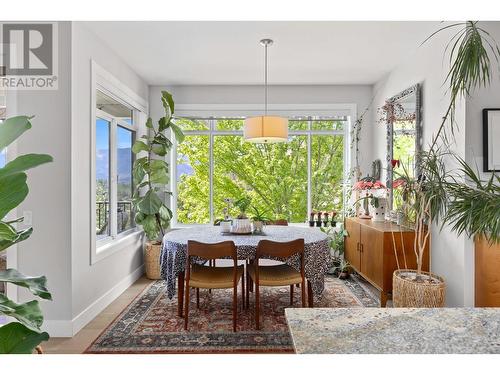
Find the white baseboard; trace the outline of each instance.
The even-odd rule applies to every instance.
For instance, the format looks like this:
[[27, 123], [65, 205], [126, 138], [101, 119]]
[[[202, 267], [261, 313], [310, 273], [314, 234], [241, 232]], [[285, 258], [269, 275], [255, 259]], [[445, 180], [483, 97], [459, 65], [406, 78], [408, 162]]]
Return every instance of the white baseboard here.
[[78, 333], [81, 329], [91, 321], [111, 303], [137, 280], [144, 274], [144, 265], [142, 265], [123, 279], [106, 293], [100, 297], [72, 320], [49, 320], [44, 322], [42, 329], [48, 332], [51, 337], [72, 337]]

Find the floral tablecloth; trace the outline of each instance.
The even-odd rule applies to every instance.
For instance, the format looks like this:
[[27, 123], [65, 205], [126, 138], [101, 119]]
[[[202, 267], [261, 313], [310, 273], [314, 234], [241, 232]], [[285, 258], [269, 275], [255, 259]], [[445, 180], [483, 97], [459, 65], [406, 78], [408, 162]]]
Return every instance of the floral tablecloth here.
[[[236, 244], [238, 259], [254, 259], [258, 242], [263, 239], [284, 242], [296, 239], [303, 238], [305, 242], [305, 276], [311, 283], [313, 294], [316, 298], [320, 298], [324, 289], [324, 276], [331, 266], [331, 257], [326, 235], [317, 228], [290, 226], [265, 226], [263, 235], [224, 235], [220, 233], [220, 227], [207, 225], [169, 231], [163, 238], [161, 257], [160, 257], [162, 278], [167, 281], [167, 298], [172, 298], [176, 292], [176, 280], [178, 273], [184, 271], [186, 259], [187, 241], [192, 240], [207, 243], [214, 243], [231, 240]], [[300, 271], [300, 260], [297, 255], [284, 260], [288, 264]]]

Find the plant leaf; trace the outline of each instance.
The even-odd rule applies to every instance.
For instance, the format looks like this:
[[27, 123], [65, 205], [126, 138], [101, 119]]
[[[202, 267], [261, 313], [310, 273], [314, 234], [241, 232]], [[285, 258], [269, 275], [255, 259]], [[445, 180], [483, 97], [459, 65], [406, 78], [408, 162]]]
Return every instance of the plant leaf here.
[[162, 206], [162, 202], [155, 192], [151, 190], [149, 190], [142, 199], [138, 202], [137, 206], [141, 212], [147, 215], [153, 215], [159, 212], [160, 207]]
[[9, 247], [15, 244], [16, 243], [23, 241], [30, 237], [33, 231], [33, 228], [29, 228], [24, 230], [16, 232], [16, 236], [15, 238], [11, 240], [3, 239], [0, 237], [0, 251], [4, 250]]
[[168, 113], [170, 115], [172, 115], [174, 113], [175, 109], [175, 105], [174, 103], [172, 94], [166, 91], [162, 91], [162, 102], [165, 109]]
[[170, 127], [172, 130], [175, 136], [178, 143], [182, 143], [185, 137], [185, 136], [181, 128], [174, 123], [175, 122], [170, 121]]
[[132, 152], [135, 154], [137, 154], [142, 151], [149, 151], [149, 147], [143, 141], [137, 140], [134, 144], [132, 148]]
[[53, 162], [53, 158], [49, 155], [43, 154], [26, 154], [18, 157], [12, 161], [8, 163], [2, 168], [0, 168], [0, 178], [11, 175], [16, 173], [23, 172], [27, 170], [49, 162]]
[[0, 178], [0, 219], [4, 217], [9, 212], [14, 208], [18, 206], [26, 197], [29, 191], [27, 184], [26, 185], [27, 175], [23, 172]]
[[8, 269], [0, 272], [0, 282], [9, 282], [19, 286], [27, 288], [35, 295], [47, 300], [52, 300], [52, 297], [49, 291], [47, 290], [46, 285], [47, 280], [45, 276], [41, 276], [37, 277], [27, 276], [14, 269]]
[[7, 146], [11, 144], [15, 140], [26, 131], [31, 128], [30, 119], [33, 117], [23, 116], [17, 116], [6, 119], [3, 123], [0, 124], [0, 152]]
[[24, 325], [33, 329], [39, 330], [43, 322], [43, 316], [41, 311], [39, 305], [38, 301], [34, 300], [26, 303], [18, 304], [12, 301], [6, 297], [2, 294], [0, 294], [0, 315], [5, 315], [10, 316], [16, 319]]
[[14, 322], [0, 327], [0, 354], [32, 354], [36, 346], [38, 346], [42, 341], [46, 341], [50, 338], [47, 332], [36, 332], [17, 322]]

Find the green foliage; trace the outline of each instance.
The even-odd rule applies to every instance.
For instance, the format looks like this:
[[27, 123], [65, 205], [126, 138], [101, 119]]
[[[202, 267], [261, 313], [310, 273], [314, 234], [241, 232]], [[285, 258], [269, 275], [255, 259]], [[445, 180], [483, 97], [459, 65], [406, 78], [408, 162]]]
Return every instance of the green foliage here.
[[[34, 229], [28, 228], [19, 231], [14, 225], [21, 222], [24, 218], [8, 221], [4, 220], [5, 216], [23, 202], [29, 191], [27, 183], [27, 175], [24, 171], [52, 161], [52, 156], [41, 154], [27, 154], [18, 157], [0, 169], [0, 251], [4, 251], [11, 246], [28, 238]], [[12, 323], [0, 327], [0, 353], [31, 353], [40, 342], [48, 339], [48, 334], [44, 332], [38, 332], [43, 322], [43, 317], [38, 301], [34, 300], [21, 304], [15, 303], [0, 293], [0, 315], [11, 316], [20, 322]], [[46, 278], [25, 276], [13, 268], [0, 272], [0, 282], [7, 282], [26, 288], [35, 295], [41, 298], [50, 300], [51, 296], [46, 287]], [[24, 116], [18, 116], [6, 120], [0, 124], [0, 153], [26, 131], [31, 128], [30, 117]]]
[[439, 138], [446, 142], [450, 140], [446, 127], [448, 120], [450, 133], [453, 137], [455, 126], [454, 115], [456, 107], [456, 100], [460, 97], [464, 97], [469, 95], [476, 89], [482, 87], [487, 87], [491, 81], [491, 63], [488, 50], [498, 63], [500, 56], [500, 49], [489, 33], [477, 25], [479, 21], [467, 21], [449, 25], [442, 28], [430, 35], [424, 42], [424, 43], [438, 33], [451, 28], [459, 27], [459, 31], [452, 37], [447, 46], [446, 51], [451, 47], [449, 58], [450, 64], [450, 69], [445, 80], [449, 82], [450, 102], [448, 109], [434, 138], [430, 149], [433, 150]]
[[341, 226], [340, 231], [332, 227], [324, 228], [326, 227], [321, 227], [320, 230], [327, 235], [329, 245], [331, 254], [335, 258], [339, 258], [343, 256], [344, 252], [344, 237], [348, 236], [348, 232]]
[[144, 140], [137, 140], [132, 147], [132, 153], [138, 154], [147, 151], [147, 155], [137, 158], [132, 170], [134, 185], [133, 201], [136, 213], [135, 222], [142, 226], [149, 240], [157, 240], [161, 233], [162, 237], [172, 218], [172, 213], [161, 199], [159, 194], [166, 192], [162, 189], [169, 181], [169, 165], [163, 158], [172, 147], [172, 143], [164, 134], [165, 130], [170, 129], [180, 144], [183, 140], [184, 136], [180, 128], [173, 121], [174, 109], [174, 102], [171, 94], [163, 90], [161, 100], [165, 111], [165, 116], [158, 121], [158, 127], [154, 126], [150, 117], [145, 124], [149, 131], [149, 135], [141, 137]]
[[46, 341], [49, 339], [49, 335], [45, 332], [41, 333], [30, 329], [20, 323], [14, 322], [0, 327], [0, 354], [29, 354], [33, 353], [34, 348], [39, 345], [42, 341]]
[[466, 183], [463, 183], [459, 176], [453, 176], [453, 182], [446, 185], [451, 199], [443, 221], [452, 223], [452, 229], [461, 234], [465, 232], [468, 236], [473, 237], [477, 235], [482, 235], [486, 237], [490, 243], [500, 242], [500, 177], [492, 174], [488, 181], [482, 181], [478, 175], [462, 158], [455, 156], [460, 165], [460, 175], [466, 175]]
[[242, 197], [234, 202], [235, 206], [238, 207], [238, 208], [240, 212], [240, 217], [238, 218], [246, 218], [246, 213], [251, 203], [251, 199], [248, 197]]
[[253, 213], [252, 220], [255, 221], [268, 222], [272, 220], [266, 215], [268, 215], [266, 211], [261, 211], [256, 207], [252, 206], [252, 210], [254, 214]]
[[[291, 222], [306, 222], [307, 215], [307, 136], [300, 135], [291, 137], [288, 143], [266, 144], [256, 144], [245, 141], [242, 136], [228, 135], [215, 135], [213, 146], [214, 167], [213, 176], [213, 201], [215, 217], [224, 217], [223, 209], [227, 206], [223, 199], [229, 198], [235, 201], [244, 196], [248, 196], [259, 211], [266, 211], [271, 218], [284, 218]], [[209, 135], [186, 135], [185, 142], [178, 147], [177, 165], [181, 167], [189, 166], [192, 170], [178, 175], [178, 191], [177, 212], [179, 223], [209, 223]], [[311, 143], [312, 189], [311, 193], [312, 209], [318, 211], [342, 211], [343, 155], [343, 136], [311, 135]], [[224, 119], [216, 122], [216, 130], [242, 130], [243, 120]], [[202, 121], [182, 118], [176, 122], [186, 130], [208, 130], [207, 125]], [[338, 127], [338, 121], [326, 120], [315, 123], [318, 129]], [[239, 214], [237, 208], [232, 208], [228, 214], [234, 218]], [[290, 126], [302, 128], [301, 122], [290, 122]]]

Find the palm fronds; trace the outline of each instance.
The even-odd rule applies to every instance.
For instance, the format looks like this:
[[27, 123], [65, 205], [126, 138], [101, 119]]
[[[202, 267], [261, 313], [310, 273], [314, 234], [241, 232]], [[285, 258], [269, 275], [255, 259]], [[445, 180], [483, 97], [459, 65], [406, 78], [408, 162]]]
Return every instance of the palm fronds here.
[[490, 243], [500, 242], [500, 177], [492, 174], [488, 181], [482, 181], [476, 172], [459, 156], [454, 156], [460, 165], [459, 171], [466, 177], [464, 183], [456, 177], [453, 178], [453, 183], [448, 184], [448, 189], [451, 200], [449, 204], [443, 221], [452, 224], [452, 229], [459, 234], [465, 233], [471, 237], [478, 235], [484, 235]]
[[468, 22], [448, 25], [435, 32], [422, 43], [426, 42], [435, 35], [445, 30], [456, 27], [462, 27], [451, 39], [446, 48], [445, 53], [450, 49], [450, 69], [446, 77], [445, 82], [449, 82], [450, 104], [439, 128], [432, 142], [431, 150], [435, 147], [437, 140], [442, 136], [447, 143], [449, 140], [449, 136], [446, 130], [446, 125], [449, 120], [449, 129], [453, 137], [455, 129], [455, 116], [456, 102], [459, 97], [468, 96], [475, 89], [488, 86], [491, 81], [491, 66], [490, 53], [498, 63], [500, 56], [500, 49], [494, 40], [487, 31], [477, 25], [477, 21], [466, 21]]

